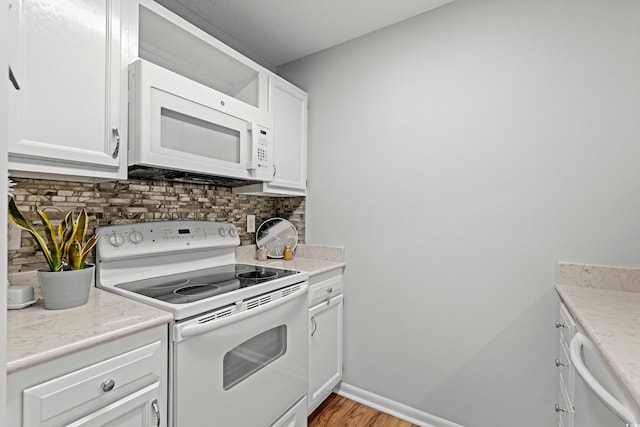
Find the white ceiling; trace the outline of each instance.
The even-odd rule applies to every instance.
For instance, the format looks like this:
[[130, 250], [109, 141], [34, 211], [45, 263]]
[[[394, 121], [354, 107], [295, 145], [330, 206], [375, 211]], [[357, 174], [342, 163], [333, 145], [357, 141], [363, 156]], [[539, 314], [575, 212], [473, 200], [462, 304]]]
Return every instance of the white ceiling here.
[[453, 1], [454, 0], [156, 0], [192, 21], [202, 19], [216, 29], [206, 28], [215, 36], [230, 45], [230, 39], [238, 43], [233, 47], [248, 56], [258, 57], [272, 66], [277, 66], [333, 46], [412, 17]]

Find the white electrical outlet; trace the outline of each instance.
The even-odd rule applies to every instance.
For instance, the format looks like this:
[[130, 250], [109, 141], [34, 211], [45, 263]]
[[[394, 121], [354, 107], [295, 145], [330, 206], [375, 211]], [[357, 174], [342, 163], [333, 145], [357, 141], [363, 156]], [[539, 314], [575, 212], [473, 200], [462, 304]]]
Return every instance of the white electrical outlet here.
[[247, 215], [247, 232], [249, 233], [253, 233], [256, 231], [255, 226], [255, 215]]
[[8, 234], [7, 232], [8, 239], [8, 244], [7, 246], [8, 250], [19, 250], [21, 247], [21, 239], [22, 229], [13, 224], [14, 223], [8, 222]]

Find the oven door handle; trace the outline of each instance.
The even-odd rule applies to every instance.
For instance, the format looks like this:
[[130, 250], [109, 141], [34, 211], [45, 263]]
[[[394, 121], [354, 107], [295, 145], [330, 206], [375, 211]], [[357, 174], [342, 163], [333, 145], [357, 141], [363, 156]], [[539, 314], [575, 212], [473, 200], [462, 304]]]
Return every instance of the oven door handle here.
[[307, 295], [308, 284], [304, 281], [298, 290], [288, 295], [253, 309], [247, 310], [218, 319], [216, 319], [203, 323], [196, 323], [197, 321], [183, 325], [177, 325], [174, 334], [174, 340], [178, 342], [184, 339], [209, 332], [225, 326], [248, 318], [263, 313], [276, 307], [282, 305], [302, 296]]
[[589, 341], [581, 332], [577, 332], [572, 339], [570, 343], [570, 358], [577, 372], [591, 390], [601, 402], [620, 418], [629, 425], [638, 425], [638, 421], [627, 407], [613, 396], [609, 392], [590, 372], [584, 363], [581, 354], [581, 348]]

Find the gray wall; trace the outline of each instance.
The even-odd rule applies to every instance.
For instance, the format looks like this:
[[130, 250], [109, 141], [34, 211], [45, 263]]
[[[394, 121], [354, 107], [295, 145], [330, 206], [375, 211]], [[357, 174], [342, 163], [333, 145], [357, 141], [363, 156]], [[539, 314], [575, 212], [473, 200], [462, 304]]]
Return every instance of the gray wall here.
[[284, 66], [278, 72], [309, 92], [309, 195], [307, 199], [307, 242], [347, 246], [345, 309], [345, 383], [466, 426], [487, 427], [514, 425], [533, 427], [552, 425], [556, 378], [552, 362], [557, 341], [552, 324], [555, 317], [554, 272], [556, 260], [633, 266], [640, 263], [640, 4], [638, 0], [458, 0], [450, 5]]

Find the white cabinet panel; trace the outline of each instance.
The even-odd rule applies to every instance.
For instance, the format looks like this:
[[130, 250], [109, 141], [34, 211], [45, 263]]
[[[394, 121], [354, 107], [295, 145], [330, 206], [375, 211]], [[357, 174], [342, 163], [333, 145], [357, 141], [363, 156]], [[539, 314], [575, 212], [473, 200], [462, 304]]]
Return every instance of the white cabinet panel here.
[[7, 400], [8, 418], [3, 426], [14, 427], [96, 426], [140, 427], [166, 426], [167, 419], [168, 365], [168, 330], [166, 324], [151, 329], [133, 334], [13, 373], [8, 376]]
[[268, 184], [272, 187], [280, 187], [292, 190], [300, 190], [303, 194], [306, 187], [306, 178], [307, 112], [307, 94], [278, 76], [272, 76], [271, 92], [272, 100], [272, 110], [274, 118], [274, 161], [275, 169], [273, 182]]
[[558, 317], [555, 323], [559, 338], [558, 350], [554, 364], [557, 370], [559, 379], [557, 402], [555, 408], [558, 418], [558, 425], [565, 427], [573, 427], [575, 411], [573, 406], [574, 396], [573, 388], [574, 380], [574, 372], [568, 352], [569, 344], [576, 330], [576, 323], [565, 305], [561, 303]]
[[101, 178], [126, 178], [126, 72], [122, 39], [122, 0], [17, 0], [10, 10], [10, 63], [20, 88], [10, 88], [9, 135], [9, 169], [24, 172], [57, 174]]
[[342, 341], [343, 319], [343, 295], [338, 295], [309, 309], [310, 334], [309, 339], [309, 389], [308, 393], [309, 405], [309, 412], [313, 411], [331, 392], [331, 390], [342, 380]]
[[90, 401], [94, 401], [99, 404], [128, 385], [137, 382], [144, 382], [146, 377], [156, 379], [157, 375], [159, 354], [161, 350], [161, 341], [157, 341], [132, 351], [87, 367], [28, 389], [23, 392], [24, 398], [24, 426], [28, 427], [46, 425], [47, 421], [63, 414]]
[[157, 382], [151, 385], [87, 416], [69, 425], [69, 427], [88, 427], [92, 426], [109, 427], [150, 427], [160, 425], [161, 420], [159, 402], [159, 394], [160, 383]]
[[307, 180], [307, 114], [308, 94], [276, 75], [270, 75], [270, 88], [271, 112], [273, 116], [273, 156], [274, 168], [272, 181], [265, 183], [251, 185], [234, 188], [234, 193], [281, 196], [305, 196]]
[[194, 81], [260, 110], [266, 116], [268, 108], [267, 94], [268, 90], [268, 73], [266, 69], [172, 12], [153, 0], [127, 0], [129, 21], [129, 44], [130, 62], [142, 59]]

